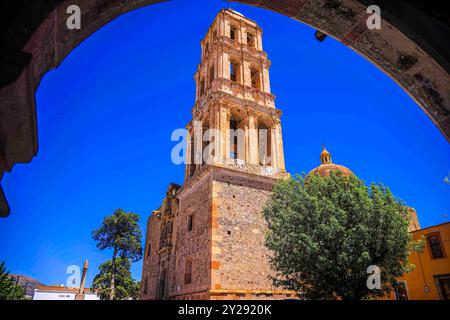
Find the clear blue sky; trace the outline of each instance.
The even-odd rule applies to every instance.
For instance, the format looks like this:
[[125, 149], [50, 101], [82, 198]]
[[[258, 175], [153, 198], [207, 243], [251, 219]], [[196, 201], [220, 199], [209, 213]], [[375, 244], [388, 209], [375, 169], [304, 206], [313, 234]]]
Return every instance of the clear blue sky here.
[[[82, 264], [85, 258], [90, 260], [88, 286], [102, 262], [110, 258], [111, 252], [97, 250], [90, 232], [99, 226], [104, 217], [119, 207], [140, 214], [144, 234], [146, 221], [151, 211], [159, 206], [169, 182], [183, 183], [184, 167], [173, 165], [169, 156], [175, 143], [170, 140], [172, 130], [184, 127], [190, 118], [195, 95], [193, 75], [200, 60], [200, 42], [219, 10], [230, 6], [257, 21], [264, 31], [263, 45], [272, 61], [271, 74], [272, 91], [277, 97], [276, 104], [283, 112], [282, 123], [287, 171], [292, 173], [308, 171], [318, 165], [322, 143], [326, 144], [335, 162], [346, 166], [368, 183], [373, 181], [386, 183], [395, 195], [417, 210], [422, 227], [443, 223], [443, 214], [450, 214], [450, 185], [443, 184], [443, 179], [450, 171], [450, 146], [428, 117], [397, 84], [373, 65], [348, 48], [330, 38], [321, 43], [314, 39], [314, 29], [273, 12], [246, 6], [211, 0], [193, 1], [178, 0], [142, 8], [124, 15], [99, 30], [73, 51], [57, 69], [50, 72], [44, 77], [37, 92], [37, 109], [39, 140], [39, 153], [31, 163], [16, 165], [11, 173], [5, 175], [2, 182], [12, 213], [7, 219], [0, 219], [0, 260], [5, 260], [10, 271], [35, 277], [45, 284], [65, 283], [67, 265]], [[137, 280], [141, 278], [141, 262], [133, 265], [133, 275]]]

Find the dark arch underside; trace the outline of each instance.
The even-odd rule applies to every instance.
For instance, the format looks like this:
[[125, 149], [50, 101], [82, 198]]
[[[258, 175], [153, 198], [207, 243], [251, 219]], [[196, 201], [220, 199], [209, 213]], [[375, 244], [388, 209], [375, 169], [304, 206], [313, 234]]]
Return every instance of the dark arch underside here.
[[[420, 0], [369, 0], [230, 0], [275, 11], [304, 23], [342, 42], [376, 65], [398, 83], [420, 106], [450, 142], [450, 58], [450, 19], [444, 1]], [[58, 66], [73, 49], [91, 34], [120, 15], [140, 7], [162, 2], [163, 0], [7, 0], [0, 3], [0, 178], [16, 164], [30, 162], [38, 150], [35, 100], [35, 92], [42, 77], [50, 70]], [[69, 30], [65, 27], [67, 5], [79, 5], [82, 10], [83, 28], [79, 30]], [[383, 22], [381, 30], [368, 30], [365, 24], [367, 6], [373, 4], [380, 5]], [[0, 216], [7, 216], [10, 211], [0, 186]]]

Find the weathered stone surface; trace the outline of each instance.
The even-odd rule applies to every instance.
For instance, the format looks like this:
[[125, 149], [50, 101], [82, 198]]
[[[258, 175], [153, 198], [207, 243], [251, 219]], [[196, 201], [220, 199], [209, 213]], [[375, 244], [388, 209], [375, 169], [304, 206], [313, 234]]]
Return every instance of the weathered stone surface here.
[[[211, 240], [210, 235], [211, 211], [211, 182], [209, 177], [205, 177], [194, 185], [191, 190], [186, 190], [179, 196], [180, 204], [177, 220], [176, 242], [175, 249], [176, 261], [175, 277], [173, 287], [172, 296], [181, 296], [189, 293], [206, 291], [210, 289]], [[185, 268], [184, 270], [186, 258], [192, 260], [192, 281], [188, 284], [184, 282]], [[188, 216], [193, 215], [192, 231], [188, 231]]]
[[[195, 183], [184, 185], [176, 194], [177, 204], [173, 207], [173, 231], [170, 237], [170, 246], [161, 249], [161, 227], [169, 212], [164, 208], [168, 198], [163, 201], [163, 205], [148, 218], [144, 261], [143, 265], [141, 295], [143, 299], [280, 299], [294, 294], [273, 287], [269, 277], [272, 273], [269, 264], [269, 253], [264, 244], [264, 235], [267, 227], [262, 214], [262, 208], [269, 196], [275, 179], [271, 177], [260, 176], [222, 167], [206, 166], [198, 173], [199, 178]], [[185, 283], [185, 263], [188, 258], [192, 263], [192, 283]], [[192, 232], [188, 230], [188, 215], [194, 216]], [[166, 276], [163, 294], [161, 290], [161, 276]], [[150, 256], [147, 251], [150, 244]]]
[[221, 289], [234, 290], [240, 289], [253, 290], [275, 290], [269, 277], [271, 271], [268, 262], [269, 253], [264, 245], [264, 235], [267, 227], [262, 214], [262, 209], [270, 194], [270, 190], [265, 190], [252, 187], [252, 183], [261, 183], [256, 179], [241, 178], [230, 179], [231, 182], [214, 181], [213, 185], [217, 195], [213, 198], [217, 208], [218, 235], [221, 240], [216, 242], [216, 246], [221, 249], [214, 259], [220, 263], [217, 274], [217, 282], [212, 284], [220, 284]]

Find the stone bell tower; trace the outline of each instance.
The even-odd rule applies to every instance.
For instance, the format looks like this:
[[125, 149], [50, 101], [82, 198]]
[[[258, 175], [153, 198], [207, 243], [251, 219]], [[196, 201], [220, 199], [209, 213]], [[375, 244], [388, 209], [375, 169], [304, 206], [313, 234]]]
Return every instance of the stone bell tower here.
[[271, 94], [269, 74], [270, 63], [262, 45], [262, 31], [255, 22], [232, 10], [228, 9], [220, 11], [201, 42], [202, 54], [195, 77], [196, 87], [196, 101], [192, 111], [193, 116], [187, 127], [189, 134], [186, 155], [185, 179], [182, 187], [170, 188], [162, 205], [149, 219], [147, 227], [146, 250], [143, 267], [141, 295], [143, 299], [270, 299], [284, 298], [293, 294], [273, 287], [269, 277], [272, 273], [268, 263], [269, 253], [264, 245], [265, 221], [262, 214], [262, 209], [277, 179], [286, 177], [280, 118], [281, 112], [275, 108], [275, 97]]
[[[271, 94], [269, 73], [270, 61], [262, 47], [262, 29], [253, 21], [232, 10], [221, 10], [201, 42], [202, 52], [201, 62], [195, 74], [196, 90], [196, 102], [192, 111], [193, 117], [188, 126], [191, 139], [187, 153], [186, 179], [191, 178], [204, 163], [238, 168], [243, 171], [265, 175], [277, 175], [285, 172], [283, 147], [280, 120], [281, 111], [275, 108], [275, 97]], [[210, 143], [214, 150], [208, 154], [204, 147]], [[214, 138], [210, 129], [214, 129]]]

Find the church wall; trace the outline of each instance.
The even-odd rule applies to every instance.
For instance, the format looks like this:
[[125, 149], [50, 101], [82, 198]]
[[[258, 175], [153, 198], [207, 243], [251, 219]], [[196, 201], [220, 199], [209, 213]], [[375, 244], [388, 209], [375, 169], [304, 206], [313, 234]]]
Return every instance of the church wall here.
[[[170, 297], [187, 299], [199, 297], [199, 293], [209, 290], [210, 286], [210, 254], [211, 242], [210, 235], [211, 213], [211, 183], [207, 175], [201, 180], [196, 182], [191, 189], [187, 190], [180, 196], [179, 209], [176, 216], [176, 240], [174, 257], [174, 282], [171, 287]], [[189, 258], [192, 262], [192, 282], [188, 284], [185, 283], [185, 263]], [[188, 215], [194, 214], [192, 231], [188, 231]]]
[[[147, 224], [147, 231], [144, 251], [145, 253], [144, 259], [143, 263], [142, 282], [147, 281], [147, 292], [145, 292], [145, 286], [144, 282], [141, 286], [141, 297], [146, 300], [151, 299], [156, 299], [157, 293], [157, 286], [159, 271], [159, 263], [158, 244], [160, 226], [159, 225], [159, 220], [156, 216], [152, 214], [149, 218]], [[147, 256], [147, 252], [148, 244], [152, 245], [150, 255]]]
[[213, 287], [211, 299], [257, 299], [286, 298], [285, 293], [272, 286], [272, 282], [269, 276], [272, 272], [269, 265], [269, 251], [264, 245], [264, 236], [267, 226], [262, 213], [263, 206], [269, 197], [274, 180], [270, 181], [254, 177], [232, 174], [222, 171], [216, 171], [213, 180], [213, 224], [212, 287]]

